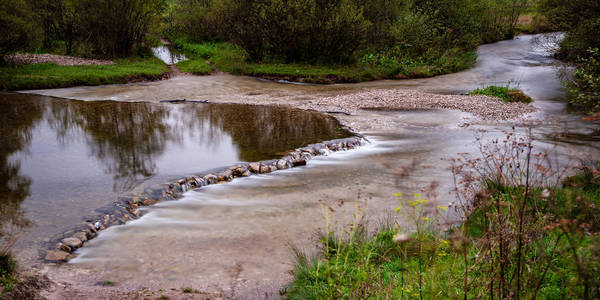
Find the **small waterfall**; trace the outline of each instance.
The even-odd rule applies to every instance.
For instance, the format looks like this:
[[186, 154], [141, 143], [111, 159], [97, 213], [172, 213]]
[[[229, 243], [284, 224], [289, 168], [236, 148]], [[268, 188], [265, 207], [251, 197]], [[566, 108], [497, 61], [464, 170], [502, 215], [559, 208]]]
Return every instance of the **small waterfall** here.
[[162, 46], [156, 47], [152, 49], [155, 56], [160, 59], [168, 65], [172, 65], [176, 64], [181, 61], [186, 60], [186, 58], [183, 54], [179, 53], [173, 48], [164, 45]]

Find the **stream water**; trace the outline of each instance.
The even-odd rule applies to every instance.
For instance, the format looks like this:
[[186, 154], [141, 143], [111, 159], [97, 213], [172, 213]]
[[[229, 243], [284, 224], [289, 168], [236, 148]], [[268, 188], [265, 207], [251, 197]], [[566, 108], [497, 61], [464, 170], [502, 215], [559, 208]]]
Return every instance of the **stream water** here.
[[0, 120], [2, 136], [0, 143], [0, 175], [2, 224], [9, 219], [29, 224], [17, 244], [17, 258], [25, 265], [38, 259], [38, 251], [47, 246], [44, 242], [83, 221], [97, 209], [104, 207], [143, 183], [163, 183], [184, 175], [234, 164], [241, 161], [259, 161], [283, 156], [285, 152], [305, 145], [348, 135], [339, 129], [337, 120], [316, 113], [284, 108], [259, 106], [222, 104], [173, 104], [120, 102], [110, 101], [85, 102], [22, 94], [0, 94]]
[[[363, 124], [364, 132], [372, 143], [362, 148], [315, 159], [304, 167], [236, 180], [231, 183], [187, 192], [181, 200], [157, 205], [148, 209], [145, 216], [126, 225], [109, 228], [78, 252], [79, 256], [68, 264], [60, 267], [46, 266], [45, 270], [50, 277], [83, 285], [108, 280], [114, 282], [117, 289], [136, 289], [141, 287], [178, 289], [185, 286], [206, 290], [216, 290], [242, 299], [277, 297], [279, 289], [287, 282], [293, 264], [289, 243], [311, 250], [314, 246], [314, 232], [324, 228], [326, 221], [339, 228], [351, 220], [358, 207], [367, 213], [373, 227], [396, 207], [395, 192], [413, 193], [432, 182], [439, 183], [437, 202], [443, 205], [453, 199], [448, 193], [452, 183], [447, 159], [461, 152], [476, 152], [475, 136], [485, 129], [487, 138], [500, 137], [516, 123], [473, 121], [468, 128], [458, 127], [466, 114], [454, 111], [384, 111], [368, 110], [349, 116], [340, 116], [348, 123]], [[115, 100], [121, 103], [135, 101], [157, 102], [166, 99], [209, 100], [213, 102], [246, 102], [270, 104], [293, 104], [321, 97], [378, 88], [413, 89], [441, 93], [460, 93], [491, 83], [517, 82], [522, 90], [533, 97], [539, 112], [533, 116], [541, 120], [534, 128], [538, 146], [554, 149], [564, 162], [576, 157], [599, 158], [600, 137], [594, 124], [583, 122], [580, 114], [567, 112], [556, 62], [534, 36], [521, 36], [513, 40], [481, 46], [476, 67], [466, 71], [427, 79], [367, 82], [358, 84], [314, 85], [293, 85], [222, 74], [201, 77], [181, 76], [157, 82], [35, 91], [29, 93], [81, 100]], [[397, 182], [397, 169], [416, 159], [422, 164], [406, 178]], [[187, 118], [173, 116], [170, 120], [184, 127], [196, 122], [194, 114]], [[170, 162], [205, 155], [182, 151], [175, 154]], [[205, 159], [217, 164], [228, 157], [229, 150]], [[192, 104], [184, 109], [146, 104], [182, 114], [189, 109], [198, 109]], [[104, 102], [66, 102], [73, 106], [108, 105]], [[328, 204], [336, 211], [325, 221], [323, 211]], [[273, 120], [267, 120], [243, 133], [258, 131]], [[315, 121], [309, 117], [294, 129], [301, 130]], [[332, 128], [321, 135], [307, 134], [319, 139], [337, 132]], [[114, 180], [110, 174], [111, 181], [99, 190], [110, 191]], [[22, 205], [27, 214], [36, 205], [26, 206], [27, 200]], [[231, 154], [231, 160], [247, 159], [237, 154]], [[83, 150], [90, 157], [97, 156], [93, 150]], [[91, 144], [84, 136], [82, 150]], [[188, 170], [183, 167], [169, 170], [183, 173]], [[236, 134], [229, 134], [225, 138], [235, 142]], [[250, 145], [249, 149], [262, 145], [261, 141]], [[366, 126], [380, 122], [386, 126]], [[27, 95], [37, 103], [40, 99]], [[185, 132], [199, 132], [194, 128]], [[71, 210], [63, 206], [60, 211]]]

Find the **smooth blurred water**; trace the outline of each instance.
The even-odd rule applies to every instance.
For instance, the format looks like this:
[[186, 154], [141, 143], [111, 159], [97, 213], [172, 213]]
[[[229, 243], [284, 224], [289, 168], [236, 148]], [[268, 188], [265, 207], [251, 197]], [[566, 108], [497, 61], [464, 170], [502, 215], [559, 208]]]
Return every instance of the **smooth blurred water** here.
[[337, 120], [316, 113], [275, 107], [223, 104], [171, 104], [104, 101], [86, 102], [31, 95], [0, 93], [0, 189], [0, 225], [14, 223], [30, 223], [16, 246], [21, 250], [16, 254], [22, 263], [35, 261], [44, 241], [81, 223], [85, 218], [143, 183], [163, 182], [214, 168], [228, 166], [241, 161], [256, 161], [280, 157], [287, 151], [312, 143], [348, 136], [346, 132], [339, 130]]

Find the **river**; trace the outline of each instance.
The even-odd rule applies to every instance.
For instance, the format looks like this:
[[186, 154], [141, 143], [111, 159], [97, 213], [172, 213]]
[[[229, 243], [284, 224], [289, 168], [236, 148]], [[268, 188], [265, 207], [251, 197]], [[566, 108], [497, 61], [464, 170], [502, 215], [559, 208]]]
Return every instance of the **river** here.
[[[106, 230], [80, 250], [77, 258], [62, 266], [43, 265], [43, 269], [51, 278], [93, 288], [97, 282], [114, 281], [114, 289], [134, 290], [143, 287], [166, 289], [188, 287], [203, 290], [212, 290], [241, 299], [278, 297], [278, 292], [290, 278], [293, 260], [290, 243], [312, 252], [315, 244], [315, 232], [323, 229], [328, 221], [334, 228], [343, 229], [358, 209], [365, 211], [372, 229], [398, 206], [394, 193], [412, 194], [433, 182], [439, 183], [438, 196], [432, 200], [443, 206], [451, 201], [452, 175], [448, 169], [448, 159], [464, 152], [477, 153], [475, 137], [483, 133], [487, 139], [500, 137], [513, 126], [519, 126], [520, 122], [483, 121], [470, 118], [466, 113], [445, 110], [405, 111], [364, 110], [350, 116], [335, 115], [348, 125], [355, 125], [372, 142], [362, 148], [315, 159], [304, 167], [236, 180], [230, 183], [187, 192], [179, 201], [162, 203], [147, 209], [147, 214], [135, 221]], [[179, 76], [164, 81], [130, 84], [33, 91], [27, 93], [88, 101], [105, 100], [154, 103], [169, 99], [208, 100], [212, 103], [244, 103], [293, 106], [316, 98], [373, 89], [411, 89], [444, 94], [461, 93], [489, 84], [505, 84], [510, 81], [532, 97], [538, 112], [531, 117], [539, 120], [533, 127], [537, 146], [555, 151], [564, 162], [580, 157], [599, 158], [600, 137], [595, 125], [581, 121], [582, 114], [566, 110], [565, 93], [557, 73], [560, 65], [536, 36], [530, 35], [479, 47], [479, 59], [473, 69], [433, 78], [397, 81], [387, 80], [354, 84], [318, 85], [287, 84], [224, 74], [205, 76]], [[401, 181], [397, 181], [398, 170], [416, 160], [420, 165]], [[328, 218], [324, 218], [328, 205], [335, 211]], [[190, 154], [184, 151], [176, 155], [182, 160]], [[225, 159], [220, 154], [207, 160]]]

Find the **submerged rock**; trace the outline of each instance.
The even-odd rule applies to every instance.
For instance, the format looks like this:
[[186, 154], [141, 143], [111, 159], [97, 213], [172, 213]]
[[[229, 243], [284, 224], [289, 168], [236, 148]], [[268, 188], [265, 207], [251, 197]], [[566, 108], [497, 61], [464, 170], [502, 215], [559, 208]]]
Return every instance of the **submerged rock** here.
[[74, 250], [81, 247], [83, 244], [83, 243], [80, 239], [72, 237], [70, 238], [65, 238], [60, 241], [65, 245], [69, 246], [72, 250]]
[[56, 250], [50, 250], [46, 252], [45, 259], [49, 261], [58, 262], [66, 262], [71, 257], [70, 253], [64, 251]]
[[261, 172], [260, 171], [261, 164], [257, 162], [253, 163], [250, 163], [249, 166], [249, 170], [253, 173], [257, 174]]

